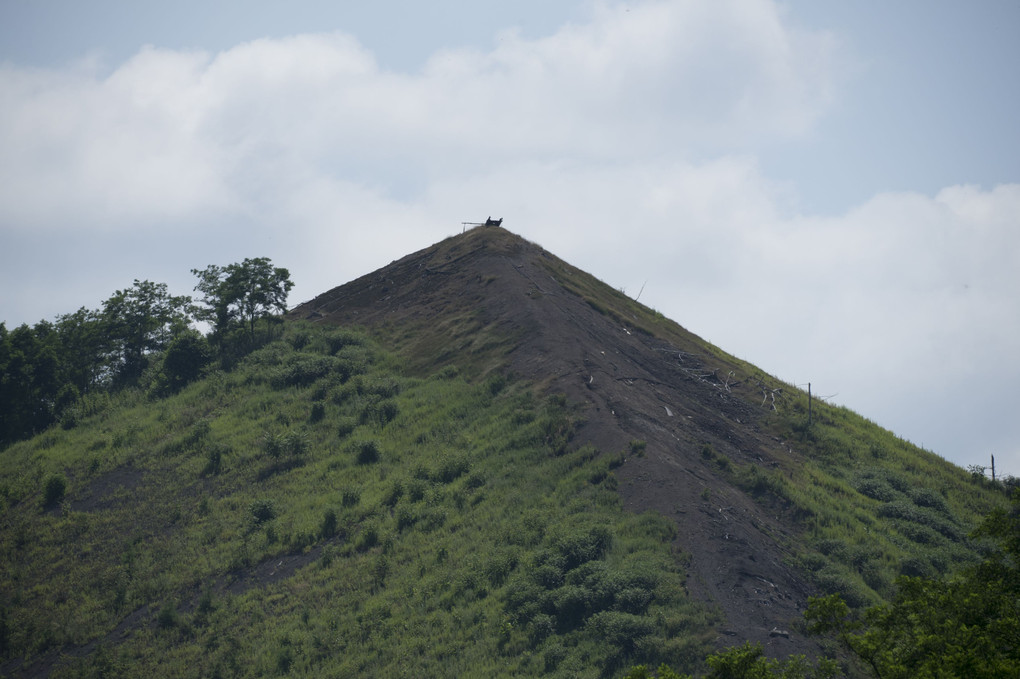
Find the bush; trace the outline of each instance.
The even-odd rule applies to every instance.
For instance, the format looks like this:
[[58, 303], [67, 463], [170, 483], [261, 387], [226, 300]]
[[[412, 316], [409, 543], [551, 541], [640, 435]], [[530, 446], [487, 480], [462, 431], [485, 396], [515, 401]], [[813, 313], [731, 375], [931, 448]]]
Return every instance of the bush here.
[[656, 630], [653, 622], [645, 617], [616, 611], [603, 611], [592, 616], [587, 624], [603, 640], [615, 646], [625, 653], [632, 653], [640, 639], [650, 635]]
[[277, 514], [274, 502], [270, 499], [266, 498], [261, 498], [253, 501], [249, 506], [249, 514], [254, 525], [258, 526], [275, 518]]
[[470, 468], [470, 463], [467, 457], [462, 455], [448, 455], [443, 457], [434, 473], [430, 475], [433, 481], [444, 483], [450, 483], [460, 476], [468, 472]]
[[358, 449], [357, 462], [362, 465], [375, 463], [380, 459], [380, 453], [379, 444], [373, 440], [369, 440], [361, 443]]
[[884, 518], [897, 519], [916, 523], [934, 530], [953, 541], [961, 541], [964, 537], [962, 533], [950, 520], [926, 507], [919, 506], [905, 501], [898, 501], [885, 504], [878, 510], [878, 515]]
[[364, 338], [356, 333], [348, 330], [341, 330], [328, 334], [323, 338], [327, 345], [330, 354], [335, 354], [345, 347], [352, 346], [362, 346], [364, 343]]
[[357, 539], [356, 546], [357, 551], [362, 552], [376, 546], [379, 542], [379, 534], [377, 526], [373, 524], [368, 524], [363, 527]]
[[888, 502], [895, 500], [900, 495], [884, 481], [876, 478], [866, 478], [858, 481], [855, 485], [856, 490], [866, 496], [879, 501]]
[[329, 538], [336, 534], [338, 526], [338, 520], [336, 512], [331, 508], [325, 510], [320, 526], [319, 534], [321, 538]]
[[43, 507], [48, 508], [53, 507], [61, 502], [65, 496], [67, 485], [66, 479], [62, 475], [56, 474], [52, 474], [47, 479], [44, 486], [44, 490]]
[[209, 447], [206, 452], [207, 460], [206, 464], [202, 472], [203, 475], [218, 475], [222, 469], [222, 460], [224, 452], [227, 452], [226, 446], [215, 444]]
[[340, 420], [337, 429], [338, 437], [342, 439], [348, 437], [355, 429], [357, 425], [354, 419], [348, 417]]
[[403, 531], [404, 529], [412, 527], [416, 522], [418, 518], [414, 511], [410, 507], [402, 506], [397, 510], [396, 519], [396, 523], [398, 531]]
[[201, 334], [192, 331], [179, 335], [171, 341], [164, 355], [162, 363], [161, 378], [158, 383], [157, 390], [166, 393], [176, 392], [199, 377], [212, 358], [212, 350], [207, 341]]
[[389, 489], [385, 494], [382, 501], [385, 506], [392, 508], [399, 502], [404, 493], [404, 487], [403, 483], [399, 478], [392, 483]]
[[331, 356], [311, 355], [298, 355], [290, 358], [286, 364], [275, 370], [270, 378], [270, 385], [275, 389], [297, 386], [306, 386], [334, 372], [339, 372], [341, 368], [339, 360]]
[[555, 619], [549, 615], [540, 613], [534, 616], [528, 626], [528, 635], [531, 644], [533, 648], [555, 633]]
[[592, 560], [600, 558], [608, 551], [612, 541], [612, 536], [608, 528], [604, 526], [595, 526], [585, 530], [577, 531], [560, 537], [557, 541], [556, 548], [566, 559], [566, 571]]
[[170, 603], [163, 606], [157, 616], [157, 623], [160, 628], [165, 629], [171, 629], [175, 627], [179, 624], [179, 617], [176, 608]]
[[949, 516], [950, 512], [948, 505], [942, 495], [932, 489], [926, 488], [915, 488], [910, 491], [909, 495], [912, 501], [918, 506], [933, 509], [944, 515]]

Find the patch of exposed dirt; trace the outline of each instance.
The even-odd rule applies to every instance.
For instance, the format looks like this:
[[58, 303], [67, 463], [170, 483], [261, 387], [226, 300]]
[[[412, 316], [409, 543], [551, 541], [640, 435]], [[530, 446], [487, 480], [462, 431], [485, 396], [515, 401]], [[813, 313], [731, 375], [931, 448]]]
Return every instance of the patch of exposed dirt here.
[[70, 508], [75, 511], [92, 512], [115, 508], [132, 493], [141, 486], [143, 479], [143, 471], [130, 467], [119, 467], [111, 471], [100, 475], [90, 481], [82, 488], [75, 492], [75, 496], [70, 503]]
[[566, 281], [579, 272], [539, 247], [498, 228], [482, 227], [413, 254], [297, 307], [289, 317], [345, 325], [363, 325], [388, 335], [425, 369], [452, 362], [481, 375], [490, 370], [507, 370], [583, 405], [585, 420], [574, 443], [590, 442], [606, 454], [627, 451], [632, 440], [645, 441], [644, 455], [631, 455], [617, 473], [623, 505], [634, 513], [652, 509], [677, 521], [677, 547], [687, 556], [688, 588], [693, 597], [719, 609], [724, 618], [719, 644], [727, 645], [745, 640], [760, 641], [772, 655], [819, 652], [815, 642], [796, 633], [791, 626], [800, 618], [812, 588], [787, 562], [789, 533], [780, 520], [733, 485], [731, 470], [736, 463], [773, 466], [780, 446], [757, 426], [763, 414], [755, 387], [732, 376], [741, 370], [708, 350], [702, 341], [674, 325], [652, 336], [577, 294]]

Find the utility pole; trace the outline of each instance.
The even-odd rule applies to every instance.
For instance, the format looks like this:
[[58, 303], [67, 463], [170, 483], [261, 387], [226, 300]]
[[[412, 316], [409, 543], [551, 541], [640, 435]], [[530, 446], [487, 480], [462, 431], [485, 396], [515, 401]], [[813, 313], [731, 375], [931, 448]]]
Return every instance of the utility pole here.
[[991, 471], [993, 483], [996, 479], [995, 466], [995, 462], [994, 455], [991, 455]]
[[812, 399], [811, 388], [811, 384], [809, 381], [808, 386], [808, 399], [809, 403], [808, 422], [808, 426], [812, 425], [811, 424], [812, 416]]

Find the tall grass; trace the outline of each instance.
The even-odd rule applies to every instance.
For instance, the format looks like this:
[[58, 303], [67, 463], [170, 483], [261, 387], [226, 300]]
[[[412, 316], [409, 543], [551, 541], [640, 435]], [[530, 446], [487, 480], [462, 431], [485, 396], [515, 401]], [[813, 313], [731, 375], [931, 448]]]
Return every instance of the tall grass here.
[[[672, 526], [662, 517], [625, 515], [615, 493], [609, 452], [569, 445], [575, 416], [563, 398], [541, 399], [527, 385], [494, 375], [475, 385], [448, 368], [432, 376], [406, 377], [399, 361], [356, 332], [288, 325], [281, 338], [253, 353], [228, 372], [218, 372], [160, 401], [131, 395], [7, 450], [0, 476], [3, 504], [0, 593], [7, 633], [3, 659], [10, 663], [76, 648], [93, 652], [65, 654], [52, 677], [105, 672], [158, 676], [255, 676], [442, 675], [545, 676], [606, 675], [637, 662], [694, 668], [705, 654], [714, 616], [684, 596], [683, 575], [671, 550]], [[53, 477], [66, 480], [62, 495], [49, 488]]]

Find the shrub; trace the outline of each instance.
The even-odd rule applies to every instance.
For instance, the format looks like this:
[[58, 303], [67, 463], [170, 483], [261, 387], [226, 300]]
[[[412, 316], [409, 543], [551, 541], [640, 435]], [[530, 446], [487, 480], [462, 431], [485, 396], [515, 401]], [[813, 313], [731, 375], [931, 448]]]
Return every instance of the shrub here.
[[625, 653], [632, 653], [640, 639], [650, 635], [656, 630], [653, 621], [641, 616], [615, 611], [604, 611], [593, 615], [587, 625], [596, 632], [600, 638], [613, 645]]
[[359, 535], [356, 544], [356, 549], [362, 552], [372, 548], [379, 543], [379, 534], [377, 526], [373, 524], [366, 524]]
[[898, 497], [898, 493], [884, 481], [876, 478], [866, 478], [858, 481], [855, 485], [856, 490], [864, 495], [873, 499], [885, 502], [889, 502], [894, 500]]
[[47, 508], [52, 507], [60, 503], [65, 496], [67, 485], [66, 479], [62, 475], [56, 474], [52, 474], [47, 479], [44, 486], [44, 491], [43, 506]]
[[933, 509], [945, 515], [950, 516], [950, 511], [948, 506], [942, 495], [932, 489], [926, 488], [915, 488], [908, 493], [912, 501], [918, 506]]
[[320, 526], [319, 535], [323, 538], [329, 538], [336, 534], [338, 526], [338, 520], [336, 512], [331, 507], [325, 511]]
[[369, 440], [361, 443], [358, 449], [357, 462], [362, 465], [375, 463], [380, 459], [380, 453], [379, 444], [374, 440]]
[[212, 350], [205, 338], [196, 332], [187, 332], [177, 336], [171, 341], [163, 357], [161, 376], [157, 389], [164, 393], [172, 393], [178, 391], [185, 386], [199, 377], [212, 358]]
[[616, 594], [613, 608], [619, 611], [635, 614], [639, 614], [644, 613], [655, 596], [652, 590], [639, 587], [629, 587]]
[[554, 634], [556, 623], [554, 618], [548, 614], [539, 613], [534, 616], [528, 626], [528, 634], [531, 645], [534, 647], [538, 645], [547, 638]]
[[485, 567], [485, 574], [491, 585], [495, 587], [502, 585], [513, 570], [517, 565], [518, 558], [515, 550], [507, 549], [503, 548], [496, 551], [489, 560]]
[[923, 507], [904, 501], [886, 503], [879, 510], [877, 514], [881, 517], [913, 522], [935, 530], [951, 540], [958, 541], [962, 540], [964, 536], [961, 532], [951, 521], [927, 507]]
[[359, 424], [366, 424], [377, 423], [381, 426], [385, 426], [394, 419], [399, 414], [399, 409], [395, 401], [388, 399], [372, 399], [363, 408], [359, 416]]
[[566, 585], [555, 590], [552, 594], [552, 601], [555, 611], [560, 631], [564, 632], [572, 630], [580, 626], [584, 621], [589, 609], [589, 592], [582, 587], [571, 585]]
[[403, 495], [404, 491], [403, 483], [400, 479], [396, 479], [392, 484], [384, 496], [382, 501], [385, 506], [392, 508], [397, 504]]
[[401, 531], [414, 525], [418, 518], [414, 511], [410, 507], [402, 506], [397, 510], [396, 519], [397, 530]]
[[470, 470], [470, 463], [467, 457], [462, 455], [448, 455], [443, 457], [436, 471], [431, 475], [433, 480], [437, 482], [449, 483]]
[[364, 338], [356, 333], [348, 330], [341, 330], [328, 334], [323, 338], [327, 345], [330, 354], [335, 354], [345, 347], [352, 346], [360, 346], [364, 344]]
[[354, 419], [347, 417], [349, 418], [344, 418], [339, 421], [337, 432], [338, 432], [338, 437], [342, 439], [348, 437], [355, 429], [357, 425]]
[[830, 564], [824, 567], [813, 576], [821, 591], [827, 594], [839, 594], [849, 606], [859, 608], [872, 603], [849, 575], [841, 569]]
[[204, 475], [218, 475], [222, 469], [222, 462], [223, 454], [228, 451], [224, 445], [215, 444], [208, 447], [206, 453], [207, 461], [202, 473]]
[[275, 518], [277, 514], [274, 502], [268, 498], [260, 498], [253, 501], [249, 506], [249, 514], [255, 526], [258, 526]]
[[566, 560], [565, 568], [569, 570], [594, 559], [601, 558], [611, 546], [612, 536], [608, 528], [604, 526], [596, 526], [583, 530], [576, 531], [560, 537], [556, 543], [556, 547]]
[[170, 629], [176, 627], [179, 623], [179, 617], [176, 608], [170, 603], [163, 606], [157, 616], [157, 623], [161, 629]]
[[500, 374], [490, 376], [486, 384], [486, 388], [490, 395], [495, 396], [504, 389], [508, 382], [507, 377]]
[[553, 672], [563, 660], [567, 657], [568, 653], [567, 649], [560, 643], [550, 643], [545, 650], [542, 655], [545, 672]]

